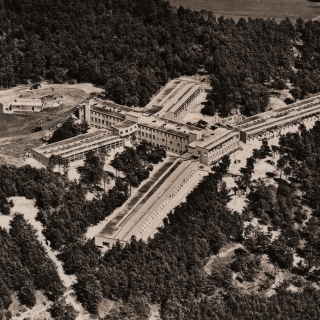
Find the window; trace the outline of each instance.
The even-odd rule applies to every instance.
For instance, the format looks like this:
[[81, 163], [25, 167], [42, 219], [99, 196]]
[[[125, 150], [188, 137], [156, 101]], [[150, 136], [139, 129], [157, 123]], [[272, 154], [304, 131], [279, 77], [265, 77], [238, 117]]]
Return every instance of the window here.
[[162, 139], [163, 142], [166, 140]]
[[120, 131], [120, 134], [123, 134], [123, 131]]
[[172, 141], [168, 142], [171, 144], [172, 144]]
[[108, 246], [106, 247], [110, 248], [110, 243], [106, 242], [102, 242], [103, 246]]
[[149, 134], [149, 138], [151, 138], [151, 134]]
[[91, 121], [93, 121], [93, 117], [91, 117]]
[[155, 139], [155, 135], [153, 135], [153, 139]]
[[178, 146], [180, 146], [179, 142], [177, 145]]
[[144, 132], [142, 132], [142, 136], [144, 136]]
[[126, 133], [128, 133], [128, 130], [125, 130]]
[[97, 122], [97, 118], [95, 118], [95, 122]]

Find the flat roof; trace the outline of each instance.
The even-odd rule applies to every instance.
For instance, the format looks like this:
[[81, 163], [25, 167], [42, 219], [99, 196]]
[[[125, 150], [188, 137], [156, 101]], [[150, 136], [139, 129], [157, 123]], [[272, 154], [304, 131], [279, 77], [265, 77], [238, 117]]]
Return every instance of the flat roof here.
[[113, 128], [120, 129], [124, 129], [132, 126], [137, 124], [138, 123], [129, 120], [125, 120], [125, 121], [118, 123], [114, 125], [112, 125]]
[[160, 117], [156, 116], [141, 116], [139, 125], [145, 126], [149, 128], [151, 128], [165, 132], [180, 136], [185, 138], [189, 136], [189, 132], [192, 131], [201, 131], [203, 130], [199, 128], [191, 125], [188, 125], [174, 121], [170, 120], [166, 120]]
[[112, 109], [119, 110], [127, 112], [133, 111], [133, 109], [129, 107], [114, 103], [114, 102], [106, 100], [104, 100], [94, 97], [96, 98], [91, 99], [90, 102], [91, 106], [94, 107], [100, 107], [104, 108], [108, 107]]
[[38, 99], [28, 98], [19, 98], [15, 99], [15, 102], [28, 102], [33, 101], [42, 102], [42, 100], [37, 98]]
[[177, 111], [190, 97], [193, 94], [200, 88], [200, 85], [194, 85], [194, 86], [190, 88], [191, 89], [186, 92], [185, 92], [184, 96], [173, 106], [167, 111], [172, 112], [174, 112], [173, 113]]
[[[83, 141], [85, 142], [80, 142], [70, 146], [69, 145], [56, 149], [42, 153], [43, 156], [49, 157], [53, 154], [57, 155], [66, 156], [71, 156], [79, 153], [80, 152], [85, 152], [91, 150], [96, 146], [105, 144], [107, 141], [107, 143], [112, 145], [112, 144], [123, 140], [124, 139], [118, 136], [113, 135], [111, 136], [99, 137], [89, 142]], [[35, 150], [33, 150], [37, 152], [39, 151]]]
[[182, 85], [179, 86], [177, 90], [174, 91], [167, 101], [163, 104], [163, 108], [165, 111], [169, 111], [175, 104], [179, 102], [179, 100], [183, 98], [186, 93], [194, 86], [194, 83], [192, 83], [185, 81], [181, 81]]
[[250, 122], [269, 117], [273, 117], [280, 113], [284, 112], [289, 111], [292, 109], [296, 109], [303, 106], [307, 105], [311, 106], [318, 103], [319, 101], [320, 96], [317, 96], [297, 102], [284, 107], [267, 111], [247, 118], [242, 121], [238, 122], [235, 126], [235, 128], [242, 125], [247, 123], [249, 124]]
[[205, 148], [213, 146], [215, 144], [219, 144], [223, 139], [225, 136], [226, 138], [232, 133], [237, 133], [239, 132], [235, 131], [224, 128], [219, 127], [213, 131], [206, 130], [203, 134], [201, 139], [194, 141], [188, 145], [193, 148], [200, 147]]
[[161, 110], [163, 109], [161, 108], [163, 107], [154, 105], [150, 107], [149, 108], [144, 110], [144, 112], [145, 112], [152, 115], [160, 111]]
[[14, 102], [10, 104], [13, 106], [41, 106], [44, 104], [40, 101], [41, 102], [35, 101], [36, 102], [32, 101], [20, 101], [18, 102]]
[[148, 109], [154, 105], [163, 107], [162, 106], [163, 100], [167, 98], [170, 93], [181, 83], [181, 80], [179, 79], [173, 79], [173, 80], [166, 84], [160, 91], [149, 103], [145, 108]]
[[125, 119], [125, 114], [120, 112], [114, 111], [106, 108], [94, 106], [92, 106], [92, 111], [95, 111], [115, 117], [123, 119]]
[[290, 119], [294, 120], [299, 118], [301, 116], [306, 113], [311, 113], [315, 111], [320, 111], [320, 103], [317, 104], [302, 106], [298, 108], [290, 110], [289, 112], [281, 115], [277, 115], [270, 118], [261, 119], [261, 121], [249, 124], [247, 126], [238, 128], [237, 129], [244, 132], [253, 131], [258, 129], [261, 130], [261, 128], [266, 127], [266, 128], [273, 124], [275, 126], [290, 121]]
[[[121, 229], [115, 238], [119, 238], [125, 241], [130, 241], [132, 236], [135, 235], [142, 226], [148, 219], [157, 209], [185, 178], [191, 171], [195, 166], [195, 162], [188, 160], [186, 160], [181, 162], [177, 168], [166, 178], [164, 182], [159, 188], [154, 195], [149, 198], [138, 210], [131, 218], [129, 221], [124, 220], [124, 225], [120, 224]], [[150, 229], [150, 234], [152, 232]]]
[[124, 240], [125, 241], [129, 241], [134, 234], [139, 230], [141, 226], [155, 211], [159, 206], [177, 186], [194, 167], [196, 163], [189, 160], [184, 161], [179, 159], [166, 169], [160, 176], [158, 181], [154, 183], [148, 191], [151, 191], [151, 195], [146, 194], [141, 197], [143, 197], [141, 202], [136, 204], [132, 210], [127, 211], [125, 215], [121, 213], [110, 219], [98, 235], [100, 237]]
[[191, 78], [176, 78], [167, 83], [165, 87], [161, 89], [161, 90], [149, 103], [145, 108], [145, 113], [148, 109], [152, 109], [155, 106], [163, 108], [166, 112], [166, 108], [168, 108], [172, 106], [172, 104], [177, 102], [183, 95], [186, 91], [185, 85], [186, 86], [191, 84], [195, 85], [196, 84], [201, 85], [201, 82], [198, 81]]
[[39, 147], [33, 150], [35, 150], [41, 152], [42, 152], [60, 147], [71, 144], [81, 142], [87, 139], [94, 138], [95, 138], [100, 135], [106, 135], [111, 136], [111, 132], [108, 130], [98, 130], [96, 131], [79, 135], [78, 136], [67, 139], [57, 142]]

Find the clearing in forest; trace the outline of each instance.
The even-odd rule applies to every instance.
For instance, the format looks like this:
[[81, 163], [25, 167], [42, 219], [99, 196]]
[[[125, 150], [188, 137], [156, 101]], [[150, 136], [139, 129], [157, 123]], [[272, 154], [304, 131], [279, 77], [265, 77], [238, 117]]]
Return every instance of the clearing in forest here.
[[315, 2], [303, 0], [262, 0], [258, 1], [240, 0], [237, 1], [229, 0], [169, 0], [172, 5], [181, 6], [195, 10], [199, 10], [203, 9], [208, 11], [212, 11], [216, 17], [224, 16], [226, 18], [232, 18], [237, 21], [242, 17], [249, 18], [247, 17], [258, 18], [274, 18], [278, 21], [282, 20], [288, 17], [293, 20], [295, 20], [300, 17], [305, 20], [312, 19], [320, 15], [320, 4]]
[[[67, 84], [53, 84], [41, 83], [41, 88], [30, 90], [30, 85], [20, 86], [5, 90], [0, 91], [0, 102], [3, 106], [0, 110], [0, 163], [8, 163], [18, 165], [23, 165], [23, 157], [27, 150], [37, 147], [43, 144], [42, 137], [46, 131], [60, 123], [64, 122], [69, 115], [76, 110], [77, 105], [87, 98], [88, 98], [91, 92], [101, 92], [103, 89], [96, 88], [91, 84], [77, 84], [73, 85]], [[43, 112], [35, 113], [4, 113], [4, 111], [16, 98], [42, 98], [45, 103]], [[35, 132], [30, 131], [41, 124], [44, 130]]]

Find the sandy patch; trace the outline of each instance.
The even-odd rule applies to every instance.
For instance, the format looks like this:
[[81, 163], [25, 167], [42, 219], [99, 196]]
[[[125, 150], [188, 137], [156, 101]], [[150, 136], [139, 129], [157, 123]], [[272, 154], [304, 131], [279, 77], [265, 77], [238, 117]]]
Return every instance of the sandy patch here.
[[247, 200], [246, 197], [244, 197], [232, 196], [232, 197], [231, 201], [227, 204], [227, 206], [230, 210], [234, 212], [235, 211], [239, 213], [242, 213], [243, 210], [247, 204]]
[[150, 310], [151, 314], [150, 315], [149, 320], [159, 320], [161, 319], [160, 314], [160, 306], [156, 305], [150, 305]]
[[213, 262], [217, 259], [225, 258], [226, 257], [232, 254], [233, 254], [234, 251], [239, 248], [242, 248], [243, 246], [243, 245], [238, 243], [230, 247], [226, 248], [222, 248], [219, 253], [219, 255], [211, 255], [209, 259], [209, 260], [204, 267], [204, 271], [208, 274], [210, 275], [211, 273], [211, 269]]
[[45, 166], [33, 158], [29, 158], [25, 159], [25, 164], [28, 164], [33, 167], [38, 169], [45, 168], [46, 168]]
[[254, 227], [259, 227], [263, 233], [264, 232], [266, 234], [270, 232], [272, 236], [271, 241], [275, 240], [280, 234], [281, 233], [280, 229], [278, 230], [273, 230], [269, 231], [268, 228], [272, 227], [269, 225], [263, 225], [258, 222], [259, 219], [257, 218], [253, 218], [252, 221], [249, 222], [247, 221], [244, 222], [244, 227], [245, 229], [248, 225], [252, 225]]
[[5, 228], [3, 229], [9, 230], [10, 227], [9, 224], [12, 218], [10, 215], [6, 215], [0, 214], [0, 227]]
[[[12, 304], [9, 309], [13, 314], [13, 318], [11, 319], [21, 320], [29, 318], [33, 320], [41, 320], [52, 319], [51, 314], [47, 310], [52, 304], [52, 302], [47, 299], [40, 291], [36, 291], [35, 295], [36, 299], [36, 305], [32, 308], [30, 309], [22, 307], [23, 308], [19, 307], [20, 305], [19, 301], [16, 299], [13, 300], [13, 304]], [[16, 312], [20, 309], [21, 311], [23, 310], [27, 310], [23, 312]], [[16, 314], [21, 314], [17, 317]]]

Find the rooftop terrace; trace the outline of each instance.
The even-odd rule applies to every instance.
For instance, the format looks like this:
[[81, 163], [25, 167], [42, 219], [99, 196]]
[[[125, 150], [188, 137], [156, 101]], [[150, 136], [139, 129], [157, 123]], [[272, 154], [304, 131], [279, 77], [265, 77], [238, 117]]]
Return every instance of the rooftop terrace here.
[[287, 113], [291, 112], [295, 110], [303, 107], [306, 108], [310, 108], [315, 105], [319, 103], [319, 100], [320, 96], [316, 96], [305, 100], [294, 103], [284, 107], [264, 112], [254, 116], [250, 117], [247, 118], [242, 121], [237, 123], [235, 126], [235, 128], [241, 129], [245, 127], [242, 125], [248, 124], [248, 126], [250, 126], [252, 122], [257, 122], [262, 121], [267, 118], [281, 117]]
[[213, 131], [206, 130], [203, 134], [201, 139], [193, 142], [188, 145], [192, 148], [200, 147], [205, 148], [207, 148], [211, 147], [215, 144], [219, 144], [224, 138], [233, 133], [235, 133], [235, 131], [226, 129], [227, 128], [218, 128]]
[[102, 138], [110, 137], [111, 138], [112, 137], [110, 131], [106, 130], [98, 130], [93, 132], [84, 134], [71, 138], [54, 143], [46, 145], [40, 147], [35, 149], [37, 152], [42, 153], [48, 152], [65, 148], [66, 149], [70, 148], [76, 145], [82, 144], [89, 143], [89, 141], [97, 141]]
[[253, 123], [249, 123], [242, 127], [236, 129], [238, 129], [244, 132], [251, 132], [251, 133], [258, 130], [260, 131], [271, 126], [278, 126], [295, 120], [310, 113], [310, 114], [314, 112], [320, 111], [320, 104], [315, 103], [315, 104], [298, 107], [298, 108], [290, 110], [288, 112], [281, 115], [276, 115], [272, 117], [268, 118], [262, 119], [258, 122]]
[[203, 130], [199, 128], [191, 125], [188, 125], [174, 121], [170, 120], [166, 120], [160, 117], [155, 116], [151, 116], [147, 117], [142, 115], [139, 125], [145, 126], [151, 128], [165, 132], [177, 135], [183, 137], [188, 137], [190, 131], [199, 131]]
[[113, 127], [120, 130], [120, 129], [124, 129], [132, 126], [136, 124], [135, 122], [129, 120], [125, 120], [125, 121], [118, 123], [112, 126]]

